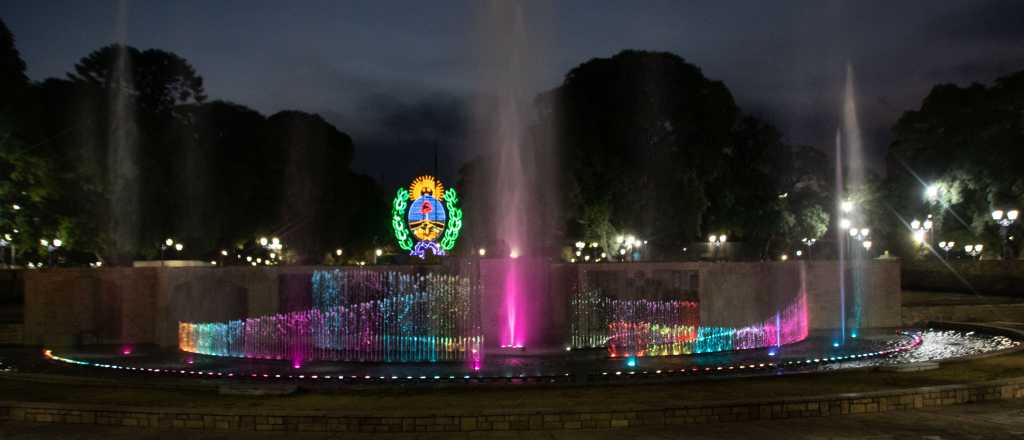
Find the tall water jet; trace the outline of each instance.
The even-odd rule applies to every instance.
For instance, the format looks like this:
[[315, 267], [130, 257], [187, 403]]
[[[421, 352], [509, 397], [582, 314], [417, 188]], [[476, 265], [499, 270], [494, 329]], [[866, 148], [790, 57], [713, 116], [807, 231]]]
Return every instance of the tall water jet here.
[[[847, 62], [842, 107], [842, 129], [845, 151], [845, 188], [847, 196], [863, 190], [866, 182], [862, 135], [858, 119], [853, 67]], [[850, 275], [852, 308], [845, 320], [850, 336], [855, 337], [861, 325], [863, 305], [864, 272], [863, 267], [866, 252], [862, 252], [860, 240], [867, 240], [863, 234], [844, 236], [849, 241], [847, 251], [853, 263], [849, 269]], [[851, 200], [852, 205], [846, 214], [854, 227], [864, 231], [871, 231], [866, 223], [867, 219], [862, 210]], [[851, 242], [855, 235], [859, 243]]]
[[491, 325], [496, 331], [489, 335], [487, 343], [490, 348], [523, 348], [530, 341], [540, 340], [537, 330], [530, 325], [530, 320], [538, 313], [544, 298], [534, 297], [546, 276], [546, 266], [536, 264], [535, 258], [543, 258], [546, 228], [538, 225], [538, 219], [545, 214], [532, 208], [541, 205], [539, 196], [548, 180], [544, 175], [551, 166], [551, 158], [544, 155], [543, 145], [530, 129], [536, 127], [532, 102], [539, 62], [537, 49], [528, 43], [542, 33], [532, 26], [527, 30], [523, 3], [494, 1], [482, 6], [478, 40], [480, 44], [483, 76], [481, 83], [483, 92], [488, 98], [480, 110], [482, 122], [487, 132], [483, 140], [493, 153], [493, 159], [488, 166], [493, 180], [491, 221], [493, 225], [493, 238], [503, 253], [501, 260], [488, 262], [488, 272], [498, 279], [488, 281], [501, 292], [501, 298], [491, 298], [498, 312], [490, 317], [496, 321]]
[[845, 246], [847, 230], [850, 221], [846, 217], [848, 204], [844, 199], [842, 147], [841, 131], [837, 129], [835, 141], [835, 160], [834, 164], [835, 180], [835, 191], [836, 205], [835, 218], [837, 219], [836, 238], [839, 301], [840, 305], [839, 324], [839, 342], [845, 342], [846, 334], [846, 301], [845, 278], [846, 273], [845, 254]]
[[[113, 253], [118, 260], [129, 260], [138, 249], [138, 234], [139, 174], [137, 160], [137, 145], [138, 135], [133, 102], [133, 79], [130, 55], [127, 44], [127, 34], [128, 10], [127, 1], [123, 0], [118, 3], [117, 16], [117, 51], [108, 88], [109, 97], [107, 163], [107, 182], [109, 197], [109, 205], [107, 227], [109, 236], [113, 241]], [[123, 263], [129, 261], [117, 261]]]

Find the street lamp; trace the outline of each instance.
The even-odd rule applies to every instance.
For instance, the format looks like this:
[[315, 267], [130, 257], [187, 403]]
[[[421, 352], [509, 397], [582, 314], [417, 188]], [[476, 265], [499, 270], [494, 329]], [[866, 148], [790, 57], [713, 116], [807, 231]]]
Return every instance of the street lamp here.
[[1000, 227], [1000, 235], [1002, 242], [1002, 253], [1003, 259], [1013, 259], [1012, 252], [1009, 246], [1008, 239], [1007, 239], [1009, 228], [1017, 219], [1019, 215], [1019, 211], [1015, 209], [1012, 209], [1004, 213], [1004, 210], [994, 210], [991, 214], [992, 218]]
[[47, 249], [48, 255], [48, 266], [53, 266], [53, 252], [60, 248], [63, 243], [59, 238], [55, 238], [51, 240], [43, 239], [40, 240], [40, 245]]
[[939, 247], [944, 251], [946, 255], [946, 259], [948, 260], [949, 256], [949, 252], [954, 248], [956, 244], [955, 241], [942, 241], [939, 243]]
[[807, 259], [811, 259], [811, 248], [815, 243], [817, 240], [813, 238], [808, 238], [804, 237], [801, 241], [807, 248]]
[[916, 219], [911, 221], [912, 236], [914, 241], [918, 246], [919, 248], [924, 246], [927, 241], [929, 233], [934, 226], [933, 222], [929, 217], [923, 222]]
[[714, 251], [714, 258], [716, 259], [718, 258], [719, 248], [725, 244], [727, 240], [727, 236], [725, 234], [717, 235], [713, 234], [708, 237], [709, 244], [713, 247]]
[[164, 240], [164, 242], [160, 245], [161, 257], [162, 261], [165, 257], [164, 253], [167, 249], [175, 246], [175, 242], [172, 238], [168, 238]]
[[850, 228], [849, 231], [850, 237], [862, 242], [864, 240], [870, 235], [870, 228]]
[[924, 194], [926, 200], [930, 202], [934, 202], [938, 200], [939, 193], [941, 188], [936, 184], [931, 184], [926, 187]]
[[840, 207], [843, 213], [849, 213], [853, 211], [854, 207], [854, 205], [852, 201], [848, 200], [845, 200], [841, 202]]
[[973, 245], [965, 245], [964, 248], [965, 252], [972, 257], [979, 257], [983, 250], [983, 244], [975, 244]]

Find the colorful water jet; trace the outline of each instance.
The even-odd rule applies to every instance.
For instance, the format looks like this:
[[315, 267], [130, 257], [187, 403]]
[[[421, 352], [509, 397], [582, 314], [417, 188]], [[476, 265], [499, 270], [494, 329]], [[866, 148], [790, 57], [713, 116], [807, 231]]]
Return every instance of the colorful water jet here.
[[466, 361], [478, 364], [482, 343], [478, 311], [479, 290], [468, 277], [438, 274], [416, 275], [403, 273], [362, 271], [332, 271], [313, 273], [313, 309], [218, 323], [179, 323], [179, 347], [182, 351], [210, 355], [265, 359], [290, 360], [295, 368], [310, 361], [407, 362]]
[[791, 302], [763, 321], [740, 327], [700, 325], [699, 303], [694, 300], [665, 298], [664, 294], [631, 293], [635, 298], [618, 298], [610, 296], [584, 279], [580, 290], [570, 298], [570, 348], [606, 348], [611, 357], [678, 355], [776, 347], [801, 341], [808, 337], [809, 326], [806, 294], [802, 289]]

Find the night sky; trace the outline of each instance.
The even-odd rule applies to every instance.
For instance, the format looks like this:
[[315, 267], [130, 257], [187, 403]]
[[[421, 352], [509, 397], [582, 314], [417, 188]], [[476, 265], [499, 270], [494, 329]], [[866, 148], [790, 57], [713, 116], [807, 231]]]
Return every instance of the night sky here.
[[[1024, 68], [1024, 1], [747, 1], [713, 2], [648, 1], [638, 2], [580, 0], [524, 3], [523, 21], [534, 55], [526, 87], [531, 94], [555, 87], [569, 69], [593, 57], [608, 57], [624, 49], [669, 50], [702, 68], [706, 76], [724, 81], [742, 108], [776, 124], [790, 142], [829, 147], [838, 123], [839, 98], [846, 62], [853, 64], [862, 123], [872, 164], [879, 165], [889, 138], [888, 130], [902, 111], [916, 107], [933, 84], [985, 82]], [[452, 177], [459, 163], [479, 152], [467, 134], [472, 103], [482, 89], [480, 79], [487, 74], [487, 43], [495, 29], [481, 23], [480, 1], [362, 1], [284, 2], [176, 0], [127, 2], [126, 41], [135, 47], [167, 49], [187, 58], [204, 78], [208, 96], [248, 105], [266, 114], [287, 108], [316, 112], [353, 136], [356, 145], [355, 168], [390, 183], [396, 178], [387, 171], [401, 152], [424, 163], [432, 161], [432, 143], [442, 144], [442, 176]], [[0, 15], [13, 31], [32, 80], [63, 76], [81, 56], [117, 39], [122, 3], [99, 1], [9, 1], [0, 6]]]

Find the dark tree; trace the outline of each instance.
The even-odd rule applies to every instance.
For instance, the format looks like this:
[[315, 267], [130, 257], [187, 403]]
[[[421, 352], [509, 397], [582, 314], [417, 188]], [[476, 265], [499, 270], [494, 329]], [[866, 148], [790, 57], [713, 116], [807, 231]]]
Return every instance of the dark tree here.
[[279, 206], [282, 237], [294, 246], [302, 262], [318, 261], [322, 254], [343, 240], [346, 218], [342, 217], [346, 201], [364, 196], [350, 191], [350, 167], [353, 148], [351, 138], [337, 129], [317, 115], [294, 111], [274, 113], [268, 120], [267, 143], [276, 164], [280, 164], [279, 173], [283, 186], [282, 202]]
[[0, 19], [0, 96], [4, 97], [2, 107], [5, 113], [14, 104], [10, 98], [19, 96], [23, 94], [29, 83], [25, 73], [26, 65], [16, 47], [14, 37], [4, 22]]
[[740, 113], [728, 89], [720, 82], [707, 79], [698, 68], [672, 53], [624, 51], [612, 57], [591, 60], [570, 71], [561, 86], [539, 98], [542, 115], [555, 119], [559, 134], [556, 145], [566, 148], [562, 162], [571, 179], [561, 186], [569, 195], [570, 235], [601, 242], [608, 248], [612, 235], [624, 231], [637, 233], [671, 256], [687, 243], [702, 239], [710, 232], [723, 232], [756, 245], [763, 258], [773, 244], [782, 247], [803, 231], [820, 228], [808, 224], [820, 222], [820, 216], [799, 217], [793, 209], [806, 208], [821, 202], [821, 194], [797, 194], [809, 189], [823, 190], [825, 185], [809, 185], [805, 180], [817, 180], [816, 173], [794, 167], [794, 149], [781, 141], [781, 136], [773, 126]]
[[[891, 210], [907, 219], [932, 214], [936, 222], [936, 233], [940, 240], [954, 240], [959, 243], [985, 242], [994, 250], [998, 249], [997, 229], [989, 215], [993, 209], [1024, 208], [1024, 117], [1024, 70], [996, 80], [992, 86], [974, 84], [964, 87], [948, 84], [936, 85], [923, 101], [920, 109], [905, 112], [893, 128], [894, 137], [887, 159], [887, 200]], [[937, 185], [939, 189], [938, 200], [926, 200], [924, 192], [927, 184]], [[902, 233], [899, 238], [909, 247], [908, 233]]]
[[106, 88], [119, 88], [128, 90], [137, 97], [137, 101], [144, 110], [158, 113], [169, 112], [177, 105], [193, 102], [202, 103], [206, 98], [203, 86], [203, 80], [188, 61], [173, 53], [157, 49], [149, 49], [141, 51], [135, 47], [114, 44], [95, 51], [83, 58], [76, 64], [74, 73], [67, 74], [72, 80], [86, 82]]

